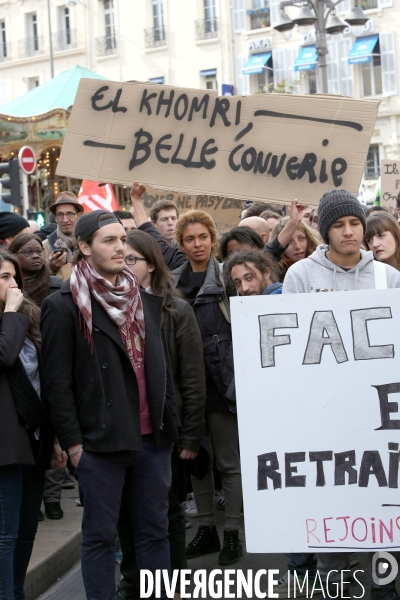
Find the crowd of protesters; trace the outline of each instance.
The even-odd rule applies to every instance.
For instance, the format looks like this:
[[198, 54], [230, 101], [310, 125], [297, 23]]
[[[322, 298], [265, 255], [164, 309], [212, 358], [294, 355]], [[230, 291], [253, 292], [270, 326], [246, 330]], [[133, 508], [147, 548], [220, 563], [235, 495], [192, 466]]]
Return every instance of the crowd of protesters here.
[[[0, 498], [0, 600], [24, 600], [24, 581], [35, 537], [43, 497], [47, 518], [61, 518], [60, 495], [63, 480], [74, 482], [65, 470], [67, 465], [78, 481], [83, 514], [82, 573], [88, 600], [139, 600], [139, 570], [186, 570], [190, 559], [215, 553], [219, 566], [237, 564], [243, 552], [239, 534], [243, 505], [229, 297], [375, 288], [377, 263], [389, 289], [400, 286], [400, 226], [392, 216], [376, 207], [368, 216], [359, 201], [344, 189], [324, 193], [317, 209], [291, 202], [284, 217], [281, 206], [258, 201], [244, 208], [237, 226], [219, 236], [213, 219], [204, 211], [192, 210], [180, 216], [177, 206], [170, 200], [157, 201], [148, 219], [140, 198], [146, 189], [135, 182], [131, 190], [131, 212], [96, 210], [86, 214], [76, 195], [64, 191], [50, 208], [55, 226], [37, 231], [20, 214], [0, 213]], [[357, 555], [346, 553], [289, 554], [288, 573], [277, 582], [278, 597], [287, 598], [295, 577], [314, 576], [317, 568], [328, 593], [336, 577], [326, 578], [331, 570], [351, 569], [357, 562]], [[381, 587], [373, 582], [371, 600], [400, 600], [393, 582]], [[115, 587], [115, 542], [118, 531], [122, 554], [121, 582]], [[186, 545], [186, 529], [195, 515], [199, 526], [193, 540]], [[221, 541], [217, 530], [216, 508], [224, 508], [224, 533]], [[161, 598], [167, 598], [165, 587], [161, 586]]]

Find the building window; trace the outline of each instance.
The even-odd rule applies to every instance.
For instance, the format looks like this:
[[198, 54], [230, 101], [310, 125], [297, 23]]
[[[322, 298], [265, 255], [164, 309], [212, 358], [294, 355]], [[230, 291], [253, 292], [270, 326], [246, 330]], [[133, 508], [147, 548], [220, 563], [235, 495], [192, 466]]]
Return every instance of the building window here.
[[39, 49], [38, 28], [37, 14], [33, 12], [32, 16], [32, 20], [31, 22], [32, 28], [33, 48], [36, 53]]
[[375, 47], [374, 52], [369, 62], [365, 62], [361, 64], [362, 75], [363, 93], [363, 97], [378, 95], [382, 94], [382, 83], [381, 60], [379, 41]]
[[262, 73], [257, 75], [257, 88], [259, 92], [267, 93], [271, 92], [274, 86], [274, 82], [272, 64], [272, 60], [270, 59], [267, 64], [263, 69]]
[[218, 89], [217, 82], [216, 78], [205, 79], [206, 87], [206, 89], [211, 90], [216, 90]]
[[64, 15], [64, 26], [66, 43], [67, 45], [71, 45], [72, 40], [71, 39], [71, 27], [70, 10], [68, 7], [64, 7], [63, 11]]
[[367, 180], [378, 179], [380, 176], [380, 169], [379, 150], [379, 146], [375, 145], [370, 146], [367, 157], [365, 168], [365, 177]]
[[39, 78], [37, 77], [30, 77], [25, 81], [27, 81], [27, 85], [28, 91], [34, 89], [39, 86]]
[[105, 34], [105, 49], [106, 53], [112, 52], [116, 47], [115, 31], [114, 10], [114, 0], [104, 0], [104, 12]]
[[6, 32], [5, 21], [1, 21], [0, 24], [0, 60], [4, 60], [7, 59], [8, 55], [7, 48], [7, 43]]
[[24, 39], [18, 41], [18, 50], [20, 58], [35, 56], [43, 51], [43, 38], [39, 36], [38, 19], [36, 13], [27, 13], [25, 16], [25, 30], [26, 34]]
[[207, 38], [207, 34], [211, 34], [210, 36], [211, 38], [212, 34], [217, 32], [216, 11], [216, 0], [204, 0], [204, 30]]
[[313, 70], [308, 70], [307, 74], [308, 94], [316, 94], [317, 92], [317, 75], [315, 67]]
[[359, 0], [359, 7], [363, 10], [375, 9], [378, 8], [378, 0]]
[[152, 46], [164, 45], [165, 41], [164, 16], [163, 0], [152, 0], [152, 7], [153, 29], [152, 34], [153, 42]]

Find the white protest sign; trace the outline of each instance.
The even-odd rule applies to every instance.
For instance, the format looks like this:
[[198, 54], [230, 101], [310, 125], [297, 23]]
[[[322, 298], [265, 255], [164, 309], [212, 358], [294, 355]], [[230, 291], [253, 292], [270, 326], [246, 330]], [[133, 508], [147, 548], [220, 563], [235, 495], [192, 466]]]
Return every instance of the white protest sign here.
[[391, 215], [392, 214], [397, 211], [396, 199], [400, 192], [400, 160], [386, 159], [381, 160], [381, 197], [380, 202], [381, 206], [386, 207]]
[[400, 394], [400, 289], [328, 293], [298, 294], [231, 299], [233, 339], [247, 550], [255, 553], [372, 551], [398, 549], [400, 545], [400, 496], [399, 492]]
[[287, 203], [295, 197], [305, 204], [317, 205], [323, 193], [334, 188], [343, 187], [356, 194], [358, 190], [378, 109], [379, 102], [331, 95], [315, 95], [299, 96], [280, 94], [257, 94], [245, 97], [218, 97], [213, 91], [181, 88], [138, 82], [119, 83], [89, 79], [81, 79], [69, 122], [56, 174], [90, 180], [131, 185], [135, 179], [156, 189], [188, 194], [251, 200], [266, 200]]

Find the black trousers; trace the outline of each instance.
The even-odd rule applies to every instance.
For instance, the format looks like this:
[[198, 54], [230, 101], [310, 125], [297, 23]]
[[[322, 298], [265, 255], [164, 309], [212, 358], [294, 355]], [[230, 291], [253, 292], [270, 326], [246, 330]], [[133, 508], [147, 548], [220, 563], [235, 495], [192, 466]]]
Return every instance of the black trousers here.
[[[115, 600], [115, 560], [114, 556], [116, 528], [121, 506], [122, 494], [125, 489], [126, 504], [134, 535], [139, 567], [153, 571], [160, 569], [169, 569], [170, 562], [168, 538], [168, 492], [171, 481], [171, 458], [172, 444], [158, 451], [151, 436], [142, 436], [143, 450], [139, 452], [126, 452], [104, 453], [83, 452], [77, 470], [84, 507], [82, 527], [83, 538], [82, 547], [82, 573], [86, 592], [87, 600]], [[162, 586], [161, 598], [166, 600], [165, 590]]]
[[[182, 508], [179, 502], [179, 492], [180, 488], [179, 477], [182, 462], [176, 450], [174, 450], [171, 457], [172, 477], [172, 483], [169, 494], [168, 525], [171, 567], [171, 572], [175, 569], [187, 569], [187, 563], [185, 550], [186, 544], [186, 531], [184, 515]], [[140, 573], [137, 565], [135, 547], [134, 532], [129, 515], [126, 509], [126, 502], [123, 503], [118, 524], [118, 534], [120, 539], [122, 554], [122, 561], [120, 569], [121, 575], [121, 579], [119, 587], [136, 600], [140, 600]], [[178, 580], [177, 593], [179, 590], [179, 578]]]

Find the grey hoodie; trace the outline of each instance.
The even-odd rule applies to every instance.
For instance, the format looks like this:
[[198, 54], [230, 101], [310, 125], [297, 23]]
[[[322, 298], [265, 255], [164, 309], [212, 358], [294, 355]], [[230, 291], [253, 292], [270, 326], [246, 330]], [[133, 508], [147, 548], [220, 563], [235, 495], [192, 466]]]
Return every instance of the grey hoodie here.
[[[310, 257], [299, 261], [290, 267], [286, 275], [283, 286], [283, 293], [299, 293], [375, 289], [375, 283], [372, 252], [361, 250], [361, 260], [356, 266], [346, 271], [333, 263], [326, 257], [326, 253], [329, 249], [329, 245], [320, 245]], [[386, 264], [387, 288], [400, 288], [400, 272]]]

